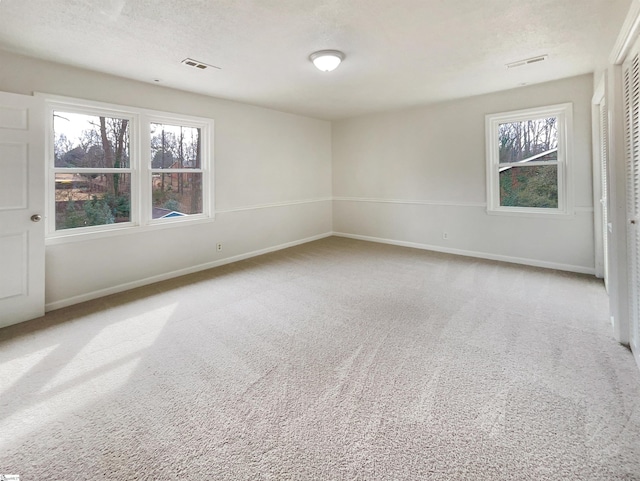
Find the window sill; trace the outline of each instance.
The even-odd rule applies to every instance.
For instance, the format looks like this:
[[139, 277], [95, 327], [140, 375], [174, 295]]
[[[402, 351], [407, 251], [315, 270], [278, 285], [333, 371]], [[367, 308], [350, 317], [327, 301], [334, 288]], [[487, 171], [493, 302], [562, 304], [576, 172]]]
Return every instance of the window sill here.
[[575, 211], [571, 210], [565, 211], [553, 209], [530, 209], [522, 208], [524, 209], [512, 208], [503, 208], [499, 209], [487, 209], [487, 215], [505, 216], [526, 217], [554, 219], [565, 219], [575, 217]]
[[212, 216], [208, 217], [201, 215], [196, 218], [193, 217], [188, 219], [179, 218], [152, 223], [143, 226], [132, 223], [124, 223], [120, 226], [115, 226], [111, 228], [102, 230], [94, 230], [74, 232], [62, 230], [48, 235], [45, 241], [46, 246], [56, 245], [114, 237], [132, 234], [138, 234], [179, 227], [183, 227], [213, 222], [216, 219]]

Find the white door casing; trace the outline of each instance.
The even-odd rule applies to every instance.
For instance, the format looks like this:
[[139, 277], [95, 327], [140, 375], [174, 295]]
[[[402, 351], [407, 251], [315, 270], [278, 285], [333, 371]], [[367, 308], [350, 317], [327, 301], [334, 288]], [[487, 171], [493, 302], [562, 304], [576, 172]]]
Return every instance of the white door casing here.
[[604, 74], [595, 90], [592, 100], [593, 132], [593, 182], [594, 204], [594, 230], [595, 266], [596, 276], [603, 279], [608, 293], [609, 271], [608, 267], [609, 247], [608, 211], [609, 207], [608, 198], [609, 185], [608, 180], [609, 140], [609, 127], [608, 123], [609, 115], [606, 100], [606, 77]]
[[0, 92], [0, 328], [44, 315], [44, 268], [45, 264], [44, 203], [45, 197], [44, 170], [44, 102], [39, 98]]
[[603, 253], [602, 257], [603, 267], [603, 275], [605, 286], [608, 291], [608, 256], [609, 242], [608, 238], [609, 234], [608, 223], [609, 225], [608, 212], [608, 138], [608, 111], [604, 97], [599, 105], [599, 128], [600, 150], [600, 191], [601, 197], [599, 200], [599, 205], [594, 206], [601, 209], [601, 224], [600, 228], [602, 236], [602, 247]]

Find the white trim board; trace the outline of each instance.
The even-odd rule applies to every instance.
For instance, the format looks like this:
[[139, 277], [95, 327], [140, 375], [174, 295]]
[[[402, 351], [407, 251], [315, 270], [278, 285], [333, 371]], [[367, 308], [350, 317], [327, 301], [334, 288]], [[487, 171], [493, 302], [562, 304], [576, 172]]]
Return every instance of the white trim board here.
[[[169, 229], [182, 226], [188, 226], [206, 223], [212, 223], [216, 222], [215, 217], [190, 220], [183, 223], [181, 217], [166, 223], [149, 225], [129, 225], [98, 232], [84, 232], [76, 233], [60, 237], [49, 237], [45, 240], [46, 246], [58, 245], [73, 242], [81, 242], [110, 237], [148, 232], [165, 229]], [[287, 201], [278, 203], [264, 204], [219, 210], [215, 210], [215, 215], [249, 211], [254, 210], [310, 204], [333, 201], [331, 197], [324, 198]]]
[[482, 202], [471, 202], [449, 201], [412, 200], [410, 199], [393, 199], [371, 198], [343, 197], [333, 197], [333, 201], [352, 202], [377, 203], [406, 204], [413, 205], [453, 206], [456, 207], [475, 207], [486, 208], [486, 203]]
[[366, 241], [432, 251], [464, 256], [505, 262], [544, 268], [553, 269], [584, 274], [595, 275], [595, 269], [579, 266], [537, 260], [524, 258], [457, 249], [412, 242], [358, 235], [333, 231], [334, 236]]
[[632, 0], [627, 16], [617, 38], [616, 42], [609, 58], [609, 63], [613, 65], [620, 65], [623, 63], [637, 36], [640, 31], [640, 1], [636, 0]]
[[[443, 206], [452, 207], [474, 207], [486, 209], [487, 204], [483, 202], [445, 201], [422, 200], [400, 199], [365, 198], [350, 197], [333, 197], [332, 201], [346, 202], [369, 203], [381, 203], [407, 205]], [[589, 213], [594, 211], [593, 206], [574, 206], [573, 211], [582, 213], [585, 212]], [[521, 215], [521, 213], [514, 213], [514, 215]], [[543, 216], [549, 218], [545, 213]]]
[[215, 213], [218, 214], [237, 212], [252, 210], [256, 210], [268, 208], [288, 206], [315, 203], [332, 201], [334, 199], [331, 197], [322, 197], [324, 198], [310, 199], [297, 200], [291, 201], [286, 201], [274, 203], [253, 205], [249, 206], [239, 207], [226, 209], [216, 210]]
[[76, 296], [47, 304], [45, 306], [45, 312], [51, 311], [65, 307], [99, 298], [159, 282], [217, 267], [239, 261], [299, 245], [329, 237], [333, 235], [331, 231], [318, 235], [274, 246], [269, 247], [246, 253], [170, 272], [161, 274], [103, 289]]

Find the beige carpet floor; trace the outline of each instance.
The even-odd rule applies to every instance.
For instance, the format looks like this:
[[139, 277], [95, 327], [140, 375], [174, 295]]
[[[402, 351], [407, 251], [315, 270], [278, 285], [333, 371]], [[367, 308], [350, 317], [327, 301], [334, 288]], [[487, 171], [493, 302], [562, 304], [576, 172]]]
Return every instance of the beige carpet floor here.
[[629, 480], [640, 479], [640, 374], [629, 351], [614, 341], [608, 321], [606, 296], [602, 282], [592, 277], [337, 238], [327, 239], [53, 312], [41, 319], [0, 330], [0, 473], [19, 474], [21, 481], [76, 480]]

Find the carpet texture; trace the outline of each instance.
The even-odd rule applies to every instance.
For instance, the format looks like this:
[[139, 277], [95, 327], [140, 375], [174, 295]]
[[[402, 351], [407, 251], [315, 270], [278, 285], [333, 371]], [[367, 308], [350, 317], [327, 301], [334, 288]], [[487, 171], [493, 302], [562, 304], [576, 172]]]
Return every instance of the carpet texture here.
[[40, 319], [0, 330], [0, 473], [21, 474], [21, 480], [467, 480], [640, 480], [640, 374], [629, 351], [612, 339], [603, 284], [593, 277], [338, 238], [331, 238], [56, 311]]

